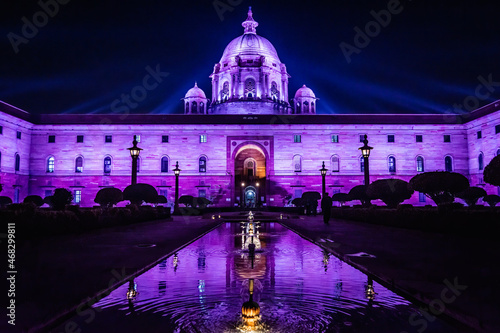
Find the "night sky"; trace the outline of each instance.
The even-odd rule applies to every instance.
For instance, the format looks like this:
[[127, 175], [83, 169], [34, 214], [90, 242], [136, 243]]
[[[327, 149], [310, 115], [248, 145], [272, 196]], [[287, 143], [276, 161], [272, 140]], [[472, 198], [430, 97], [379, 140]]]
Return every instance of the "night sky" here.
[[[500, 25], [498, 21], [499, 4], [495, 1], [434, 1], [402, 0], [385, 27], [375, 24], [368, 44], [359, 46], [348, 64], [340, 46], [342, 42], [355, 46], [355, 26], [364, 31], [366, 24], [375, 19], [371, 13], [386, 10], [396, 1], [331, 0], [326, 4], [319, 1], [250, 1], [246, 0], [218, 1], [104, 1], [60, 0], [58, 12], [43, 23], [42, 6], [36, 1], [4, 1], [0, 6], [0, 99], [32, 113], [115, 113], [111, 103], [141, 83], [149, 69], [159, 68], [163, 75], [157, 87], [147, 93], [147, 97], [129, 112], [136, 113], [182, 113], [181, 99], [195, 81], [211, 98], [211, 85], [209, 76], [227, 44], [244, 32], [240, 23], [246, 19], [248, 6], [252, 6], [255, 20], [259, 22], [257, 33], [272, 42], [291, 76], [289, 93], [291, 98], [303, 83], [313, 89], [319, 99], [318, 113], [434, 113], [457, 112], [452, 105], [470, 103], [463, 109], [485, 105], [500, 98]], [[9, 38], [23, 38], [23, 16], [32, 24], [34, 15], [41, 25], [36, 33], [13, 46]], [[476, 91], [477, 85], [489, 80], [493, 83]], [[50, 4], [56, 0], [41, 0]], [[213, 3], [221, 8], [218, 13]]]

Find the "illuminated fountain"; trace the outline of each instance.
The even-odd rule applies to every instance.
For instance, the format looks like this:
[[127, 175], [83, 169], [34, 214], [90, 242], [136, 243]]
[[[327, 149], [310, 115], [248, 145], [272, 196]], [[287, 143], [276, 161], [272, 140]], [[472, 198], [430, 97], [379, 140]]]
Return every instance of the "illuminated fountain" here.
[[243, 323], [241, 329], [244, 330], [250, 331], [254, 330], [260, 326], [259, 319], [260, 321], [260, 307], [258, 303], [253, 300], [254, 286], [254, 279], [249, 279], [249, 291], [250, 297], [248, 301], [244, 303], [241, 310], [242, 314]]

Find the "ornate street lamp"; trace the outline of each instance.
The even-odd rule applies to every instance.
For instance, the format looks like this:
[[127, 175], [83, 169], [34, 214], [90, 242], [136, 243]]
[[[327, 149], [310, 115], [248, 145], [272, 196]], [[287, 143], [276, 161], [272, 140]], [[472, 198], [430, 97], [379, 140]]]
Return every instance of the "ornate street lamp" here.
[[369, 159], [370, 153], [373, 148], [373, 147], [368, 146], [368, 141], [367, 136], [365, 133], [363, 143], [364, 145], [357, 149], [361, 150], [362, 155], [364, 160], [364, 185], [367, 186], [369, 185]]
[[177, 160], [175, 169], [173, 169], [176, 178], [175, 183], [175, 197], [174, 210], [174, 214], [178, 214], [179, 212], [179, 201], [178, 203], [179, 195], [179, 176], [181, 169], [179, 169], [179, 165]]
[[132, 158], [132, 175], [131, 184], [133, 185], [137, 183], [137, 163], [140, 152], [142, 150], [144, 150], [138, 147], [137, 146], [136, 134], [135, 136], [134, 134], [133, 147], [127, 148], [130, 152], [130, 154]]
[[323, 160], [322, 167], [319, 171], [321, 172], [322, 178], [322, 197], [324, 197], [326, 192], [325, 178], [328, 170], [325, 166], [325, 162]]

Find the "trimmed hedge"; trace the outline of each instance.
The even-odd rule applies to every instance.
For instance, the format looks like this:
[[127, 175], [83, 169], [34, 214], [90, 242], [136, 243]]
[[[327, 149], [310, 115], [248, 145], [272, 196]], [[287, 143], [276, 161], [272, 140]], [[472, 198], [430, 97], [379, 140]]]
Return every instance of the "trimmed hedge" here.
[[108, 209], [96, 208], [81, 208], [77, 206], [69, 206], [67, 210], [61, 211], [46, 209], [36, 209], [32, 204], [20, 204], [16, 205], [10, 205], [8, 209], [0, 210], [0, 219], [3, 223], [16, 222], [16, 232], [19, 236], [19, 240], [28, 239], [34, 239], [42, 237], [72, 233], [78, 233], [96, 229], [145, 222], [160, 219], [170, 218], [170, 210], [163, 207], [139, 206], [130, 205], [126, 208], [112, 208]]

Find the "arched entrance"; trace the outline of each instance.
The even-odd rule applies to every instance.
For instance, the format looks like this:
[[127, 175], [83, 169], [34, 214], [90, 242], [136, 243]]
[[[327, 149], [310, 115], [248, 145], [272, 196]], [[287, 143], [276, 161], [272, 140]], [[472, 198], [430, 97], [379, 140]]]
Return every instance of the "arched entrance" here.
[[260, 206], [266, 199], [266, 157], [263, 149], [256, 144], [249, 143], [237, 149], [234, 159], [234, 174], [235, 202], [238, 202], [241, 207], [245, 207], [252, 208]]

